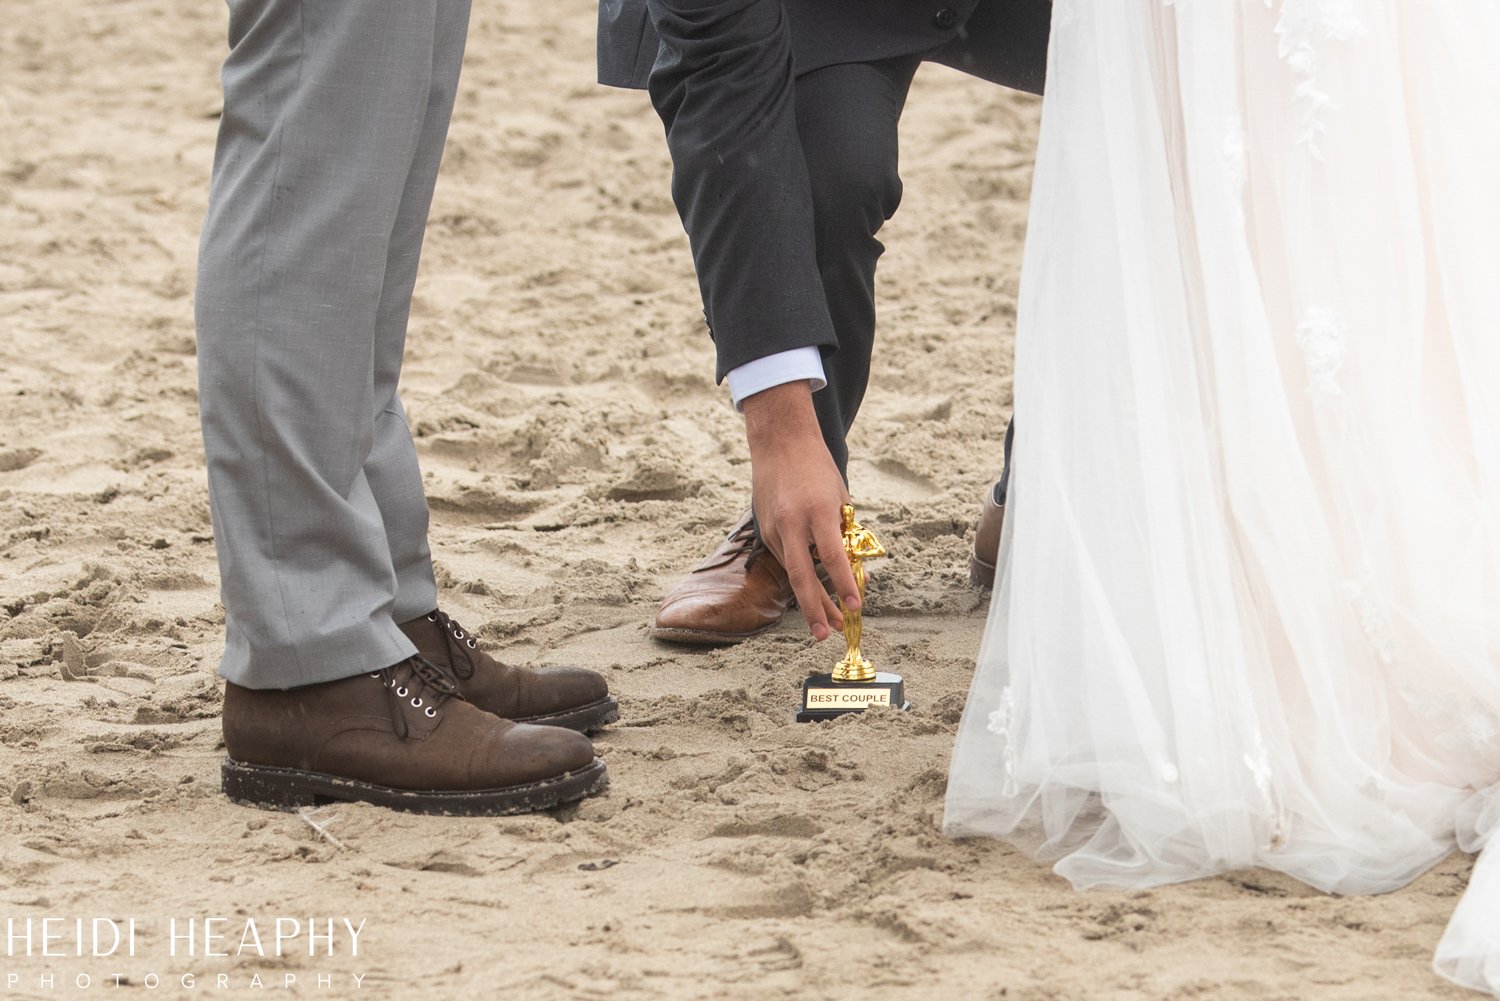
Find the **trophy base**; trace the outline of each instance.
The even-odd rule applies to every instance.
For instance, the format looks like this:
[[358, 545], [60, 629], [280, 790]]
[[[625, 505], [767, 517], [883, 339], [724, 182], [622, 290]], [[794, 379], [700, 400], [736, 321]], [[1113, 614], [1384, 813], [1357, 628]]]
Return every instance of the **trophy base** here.
[[892, 673], [878, 672], [873, 680], [862, 682], [843, 682], [833, 680], [831, 673], [815, 674], [804, 680], [801, 704], [796, 716], [796, 722], [813, 722], [831, 719], [851, 712], [861, 712], [872, 707], [887, 707], [906, 711], [911, 707], [905, 698], [903, 677]]

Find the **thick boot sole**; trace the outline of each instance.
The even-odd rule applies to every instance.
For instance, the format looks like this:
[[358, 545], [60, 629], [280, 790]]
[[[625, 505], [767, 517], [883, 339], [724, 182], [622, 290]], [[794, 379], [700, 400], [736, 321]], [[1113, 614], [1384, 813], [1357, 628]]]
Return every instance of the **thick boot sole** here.
[[606, 697], [583, 706], [550, 715], [529, 717], [517, 717], [512, 721], [525, 724], [556, 726], [571, 729], [587, 734], [618, 720], [620, 715], [618, 702], [612, 695]]
[[288, 811], [329, 802], [364, 802], [406, 812], [456, 816], [493, 816], [523, 814], [551, 809], [604, 790], [608, 783], [606, 765], [597, 757], [589, 766], [542, 781], [493, 789], [449, 791], [400, 789], [306, 770], [241, 763], [226, 757], [221, 768], [223, 792], [234, 802], [266, 809]]

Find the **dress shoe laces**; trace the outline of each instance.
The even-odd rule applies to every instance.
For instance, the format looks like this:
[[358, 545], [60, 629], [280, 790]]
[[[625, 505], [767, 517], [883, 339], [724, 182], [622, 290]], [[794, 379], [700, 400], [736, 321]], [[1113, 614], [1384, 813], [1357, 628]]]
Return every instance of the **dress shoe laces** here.
[[726, 562], [741, 556], [745, 557], [745, 567], [747, 572], [762, 554], [770, 552], [757, 535], [753, 522], [747, 522], [728, 535], [726, 542], [732, 547], [726, 551]]
[[[693, 572], [698, 572], [719, 566], [744, 556], [746, 573], [752, 569], [759, 558], [771, 555], [771, 552], [759, 536], [753, 521], [747, 521], [728, 536], [725, 541], [729, 546], [713, 567], [704, 566]], [[821, 582], [827, 587], [832, 586], [823, 565], [814, 550], [813, 555], [814, 568]]]
[[[412, 708], [421, 710], [426, 717], [435, 719], [439, 707], [452, 698], [461, 698], [457, 681], [452, 671], [416, 655], [400, 663], [371, 674], [372, 678], [381, 680], [386, 690], [392, 722], [400, 738], [405, 739], [410, 733], [402, 704], [406, 700]], [[397, 676], [403, 667], [411, 668], [403, 680]]]

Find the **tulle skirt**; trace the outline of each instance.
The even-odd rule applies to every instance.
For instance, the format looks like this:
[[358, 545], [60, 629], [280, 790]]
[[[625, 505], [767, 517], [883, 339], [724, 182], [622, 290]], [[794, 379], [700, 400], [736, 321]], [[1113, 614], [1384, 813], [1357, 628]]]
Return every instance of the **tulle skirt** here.
[[[953, 759], [945, 819], [950, 834], [1002, 836], [1050, 860], [1076, 887], [1143, 887], [1257, 865], [1282, 871], [1326, 891], [1375, 894], [1402, 886], [1455, 848], [1478, 850], [1499, 820], [1500, 702], [1500, 77], [1500, 5], [1491, 0], [1057, 0], [1020, 301], [1012, 488], [991, 617]], [[1439, 954], [1440, 971], [1471, 986], [1500, 989], [1500, 847], [1483, 858]]]

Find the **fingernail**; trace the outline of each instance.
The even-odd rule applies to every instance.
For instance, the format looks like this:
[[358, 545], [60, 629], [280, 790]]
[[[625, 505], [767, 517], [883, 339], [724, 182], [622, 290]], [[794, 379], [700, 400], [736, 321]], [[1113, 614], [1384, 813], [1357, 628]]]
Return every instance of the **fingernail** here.
[[855, 595], [850, 595], [843, 598], [843, 603], [848, 610], [853, 611], [857, 611], [861, 606], [861, 601], [859, 597]]
[[816, 624], [811, 627], [812, 634], [815, 640], [820, 641], [826, 639], [828, 635], [828, 631], [827, 627], [821, 624]]

